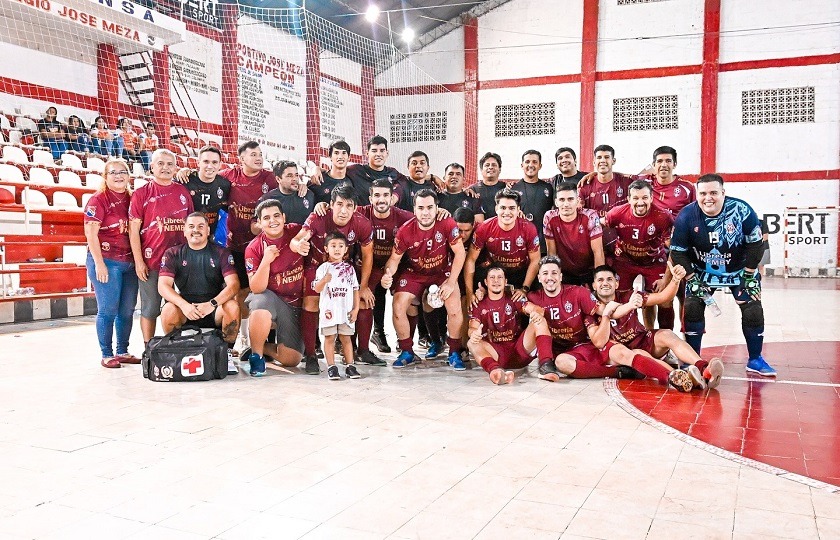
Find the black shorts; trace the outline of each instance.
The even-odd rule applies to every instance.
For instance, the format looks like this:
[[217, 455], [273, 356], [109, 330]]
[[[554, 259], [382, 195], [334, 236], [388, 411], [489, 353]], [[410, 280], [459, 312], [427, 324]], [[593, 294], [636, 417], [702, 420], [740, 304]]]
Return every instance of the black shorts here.
[[240, 289], [250, 289], [247, 270], [246, 270], [244, 253], [240, 252], [230, 251], [233, 258], [234, 264], [240, 284]]

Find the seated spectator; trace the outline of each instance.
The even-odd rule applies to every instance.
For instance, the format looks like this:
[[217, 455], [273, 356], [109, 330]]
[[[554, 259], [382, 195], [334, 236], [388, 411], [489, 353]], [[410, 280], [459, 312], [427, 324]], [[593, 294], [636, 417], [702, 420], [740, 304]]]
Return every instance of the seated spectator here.
[[[161, 310], [161, 323], [163, 331], [167, 333], [186, 324], [203, 328], [221, 328], [225, 340], [231, 349], [238, 335], [240, 320], [240, 312], [236, 296], [239, 289], [239, 282], [232, 255], [224, 248], [209, 242], [210, 225], [203, 212], [193, 212], [185, 220], [184, 233], [187, 243], [169, 248], [162, 257], [157, 291], [167, 302]], [[238, 371], [229, 355], [228, 362], [228, 373], [234, 374]]]
[[[138, 282], [128, 234], [128, 214], [130, 195], [128, 187], [129, 175], [128, 164], [123, 160], [114, 158], [106, 162], [103, 175], [105, 180], [99, 190], [86, 204], [84, 212], [84, 230], [88, 245], [87, 266], [88, 277], [93, 285], [97, 303], [96, 330], [102, 355], [101, 366], [108, 368], [120, 368], [122, 363], [137, 364], [140, 360], [127, 352], [133, 321], [133, 317], [138, 291]], [[114, 328], [117, 334], [116, 357], [113, 348]]]
[[158, 137], [155, 133], [156, 127], [154, 123], [148, 122], [145, 126], [145, 132], [140, 135], [139, 140], [139, 156], [145, 172], [149, 172], [150, 168], [151, 156], [155, 150], [157, 150], [159, 145], [159, 141]]
[[69, 150], [86, 153], [93, 151], [91, 139], [87, 129], [79, 117], [75, 115], [71, 115], [68, 119], [67, 130], [67, 138]]
[[131, 162], [139, 162], [139, 138], [134, 130], [130, 120], [125, 117], [118, 119], [118, 132], [119, 136], [122, 140], [123, 147], [122, 152], [122, 157]]
[[122, 152], [122, 139], [115, 136], [113, 131], [109, 128], [106, 121], [102, 116], [97, 116], [93, 125], [89, 132], [93, 148], [96, 153], [105, 156], [119, 156]]
[[43, 119], [37, 123], [37, 127], [41, 143], [48, 146], [55, 160], [59, 160], [61, 156], [67, 149], [66, 138], [66, 127], [57, 120], [57, 109], [51, 106], [46, 111]]

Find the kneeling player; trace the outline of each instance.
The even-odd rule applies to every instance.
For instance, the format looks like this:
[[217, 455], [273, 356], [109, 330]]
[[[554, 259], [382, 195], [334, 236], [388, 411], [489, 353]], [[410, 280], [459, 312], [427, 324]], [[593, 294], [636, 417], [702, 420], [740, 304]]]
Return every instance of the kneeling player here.
[[[507, 282], [504, 270], [498, 266], [492, 266], [488, 269], [485, 281], [488, 293], [472, 310], [470, 315], [468, 347], [472, 355], [489, 374], [491, 381], [495, 384], [505, 384], [514, 381], [514, 372], [507, 369], [518, 369], [526, 367], [532, 360], [534, 348], [540, 345], [539, 349], [548, 351], [547, 362], [551, 359], [551, 337], [544, 319], [535, 306], [524, 299], [514, 301], [506, 294]], [[520, 314], [530, 315], [530, 323], [526, 329], [522, 328]]]
[[[625, 347], [612, 347], [609, 353], [610, 361], [631, 366], [648, 376], [664, 380], [674, 371], [662, 361], [650, 362], [655, 358], [662, 358], [670, 349], [682, 364], [689, 364], [687, 371], [693, 380], [693, 386], [715, 388], [720, 384], [724, 369], [722, 361], [718, 358], [714, 358], [709, 362], [702, 360], [692, 348], [669, 329], [647, 330], [640, 322], [635, 310], [610, 323], [609, 339]], [[616, 271], [609, 266], [603, 265], [595, 268], [593, 287], [598, 300], [605, 305], [615, 300], [627, 302], [636, 308], [659, 305], [670, 305], [679, 287], [679, 282], [685, 275], [685, 269], [678, 265], [671, 268], [672, 278], [662, 291], [654, 293], [631, 293], [617, 294], [618, 281]], [[634, 362], [635, 356], [643, 356], [638, 362]], [[682, 378], [681, 374], [669, 376]]]

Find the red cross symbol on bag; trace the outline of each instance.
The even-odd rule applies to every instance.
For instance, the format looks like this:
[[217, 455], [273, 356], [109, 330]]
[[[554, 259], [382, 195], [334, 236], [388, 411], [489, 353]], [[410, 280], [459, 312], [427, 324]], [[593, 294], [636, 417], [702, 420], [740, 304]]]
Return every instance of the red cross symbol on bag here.
[[203, 355], [199, 355], [195, 356], [188, 356], [183, 358], [181, 362], [181, 373], [182, 377], [199, 376], [204, 374], [204, 364]]

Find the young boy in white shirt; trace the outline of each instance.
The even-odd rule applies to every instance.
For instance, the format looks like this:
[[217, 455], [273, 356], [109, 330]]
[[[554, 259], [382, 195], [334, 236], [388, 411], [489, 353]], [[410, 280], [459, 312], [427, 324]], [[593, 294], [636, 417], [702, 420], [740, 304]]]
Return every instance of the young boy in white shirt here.
[[320, 309], [319, 326], [324, 339], [323, 345], [324, 355], [328, 365], [327, 375], [330, 380], [340, 380], [338, 368], [335, 364], [335, 337], [337, 333], [341, 342], [346, 364], [345, 377], [358, 380], [361, 376], [354, 364], [352, 337], [355, 332], [355, 323], [359, 309], [359, 285], [354, 267], [344, 260], [348, 250], [347, 239], [342, 233], [336, 231], [326, 235], [324, 243], [328, 260], [317, 268], [313, 289], [320, 294]]

